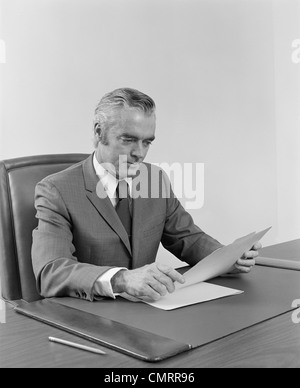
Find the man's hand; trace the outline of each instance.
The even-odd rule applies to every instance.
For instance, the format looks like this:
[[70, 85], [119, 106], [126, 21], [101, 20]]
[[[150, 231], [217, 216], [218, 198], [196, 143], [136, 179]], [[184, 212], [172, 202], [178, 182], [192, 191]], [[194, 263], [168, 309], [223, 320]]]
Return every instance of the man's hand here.
[[246, 273], [250, 273], [250, 272], [255, 265], [256, 264], [255, 259], [259, 254], [258, 252], [262, 247], [261, 242], [257, 242], [250, 251], [244, 253], [244, 255], [238, 260], [230, 274]]
[[124, 270], [119, 272], [113, 277], [111, 282], [114, 293], [127, 293], [128, 295], [146, 302], [153, 302], [158, 301], [161, 297], [166, 295], [175, 291], [175, 286], [174, 284], [176, 281], [182, 284], [185, 282], [184, 277], [175, 270], [168, 266], [161, 264], [154, 264], [156, 263], [134, 270]]

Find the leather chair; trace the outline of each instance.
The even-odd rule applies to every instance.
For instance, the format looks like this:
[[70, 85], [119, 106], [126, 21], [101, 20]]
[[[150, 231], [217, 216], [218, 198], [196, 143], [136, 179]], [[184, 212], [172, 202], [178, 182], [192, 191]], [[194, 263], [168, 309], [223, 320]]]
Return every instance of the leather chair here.
[[35, 217], [36, 213], [34, 206], [34, 193], [36, 184], [47, 176], [67, 168], [72, 165], [85, 159], [89, 156], [85, 154], [68, 154], [64, 155], [49, 155], [28, 157], [8, 160], [0, 162], [0, 271], [2, 294], [3, 299], [10, 301], [23, 299], [28, 302], [39, 300], [41, 297], [37, 291], [35, 279], [32, 267], [31, 253], [32, 237], [32, 232], [37, 226], [38, 222]]

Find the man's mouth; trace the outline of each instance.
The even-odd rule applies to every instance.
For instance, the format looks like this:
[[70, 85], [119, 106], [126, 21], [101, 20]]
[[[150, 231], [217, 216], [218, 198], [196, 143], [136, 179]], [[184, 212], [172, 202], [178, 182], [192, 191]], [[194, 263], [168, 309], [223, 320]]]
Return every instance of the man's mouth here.
[[138, 162], [128, 162], [127, 164], [131, 166], [138, 166], [141, 164]]

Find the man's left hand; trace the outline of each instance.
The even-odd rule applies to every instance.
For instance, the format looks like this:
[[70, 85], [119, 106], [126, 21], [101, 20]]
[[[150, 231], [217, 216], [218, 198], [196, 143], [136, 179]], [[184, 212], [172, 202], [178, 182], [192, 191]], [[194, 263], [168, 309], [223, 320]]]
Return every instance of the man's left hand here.
[[228, 272], [231, 274], [246, 273], [250, 273], [250, 272], [255, 265], [256, 264], [255, 259], [259, 255], [258, 251], [262, 248], [261, 242], [257, 242], [250, 251], [244, 253], [244, 254], [236, 263], [232, 271]]

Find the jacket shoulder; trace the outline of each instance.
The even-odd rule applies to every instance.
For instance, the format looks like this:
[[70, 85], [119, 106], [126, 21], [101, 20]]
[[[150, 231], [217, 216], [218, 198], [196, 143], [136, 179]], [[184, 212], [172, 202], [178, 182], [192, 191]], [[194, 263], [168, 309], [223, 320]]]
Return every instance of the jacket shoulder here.
[[60, 186], [61, 184], [65, 184], [69, 182], [74, 182], [74, 180], [77, 180], [82, 178], [83, 165], [85, 161], [81, 161], [81, 162], [75, 164], [63, 170], [45, 177], [40, 183], [47, 183], [47, 182], [51, 183], [56, 186]]

